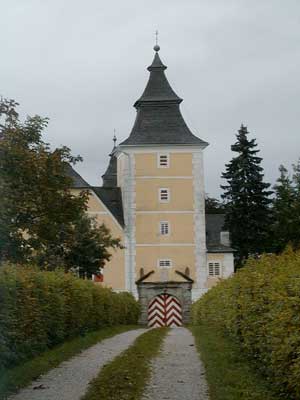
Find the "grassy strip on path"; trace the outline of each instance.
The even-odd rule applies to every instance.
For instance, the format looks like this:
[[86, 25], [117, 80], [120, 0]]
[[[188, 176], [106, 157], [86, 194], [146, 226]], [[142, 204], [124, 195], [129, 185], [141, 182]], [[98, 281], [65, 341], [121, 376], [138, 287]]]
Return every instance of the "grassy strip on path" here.
[[275, 400], [279, 398], [272, 392], [270, 387], [263, 378], [259, 375], [254, 366], [241, 352], [237, 345], [231, 339], [224, 336], [211, 327], [202, 326], [194, 326], [190, 328], [195, 338], [197, 348], [205, 365], [206, 375], [210, 391], [210, 400]]
[[168, 332], [168, 328], [157, 328], [146, 332], [136, 339], [132, 346], [125, 351], [111, 362], [102, 368], [97, 378], [92, 381], [87, 392], [82, 398], [82, 400], [137, 400], [141, 398], [146, 384], [150, 376], [150, 360], [158, 354], [164, 338]]
[[14, 368], [8, 370], [0, 376], [0, 400], [5, 400], [8, 394], [13, 393], [20, 389], [39, 377], [41, 375], [58, 366], [62, 362], [67, 360], [93, 345], [105, 339], [129, 330], [140, 328], [137, 326], [130, 326], [120, 325], [122, 326], [106, 327], [100, 330], [88, 333], [84, 336], [78, 337], [59, 345], [54, 348], [43, 353], [35, 358], [24, 363]]

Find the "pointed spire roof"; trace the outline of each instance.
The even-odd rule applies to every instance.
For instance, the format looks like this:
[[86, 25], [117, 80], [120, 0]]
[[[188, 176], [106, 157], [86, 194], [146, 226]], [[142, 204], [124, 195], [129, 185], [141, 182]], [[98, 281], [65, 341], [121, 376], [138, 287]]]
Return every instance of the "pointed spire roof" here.
[[150, 102], [158, 102], [165, 101], [172, 102], [176, 104], [181, 104], [182, 100], [174, 91], [171, 87], [168, 81], [164, 72], [167, 68], [162, 62], [159, 56], [158, 51], [156, 51], [152, 64], [147, 68], [150, 73], [150, 76], [146, 87], [140, 99], [133, 105], [137, 108], [145, 103]]
[[109, 164], [105, 172], [102, 176], [103, 182], [103, 187], [116, 187], [117, 185], [117, 159], [115, 155], [116, 145], [117, 138], [116, 137], [115, 132], [114, 135], [113, 139], [114, 145], [112, 150], [110, 154], [109, 153], [110, 159]]
[[167, 68], [163, 63], [158, 53], [160, 48], [157, 44], [154, 46], [155, 54], [152, 64], [147, 68], [150, 73], [149, 79], [145, 89], [141, 97], [135, 102], [134, 106], [137, 110], [137, 116], [132, 130], [129, 137], [119, 145], [122, 146], [127, 145], [131, 146], [144, 145], [197, 145], [205, 148], [208, 144], [191, 133], [181, 114], [179, 105], [183, 101], [174, 91], [166, 78], [165, 71]]

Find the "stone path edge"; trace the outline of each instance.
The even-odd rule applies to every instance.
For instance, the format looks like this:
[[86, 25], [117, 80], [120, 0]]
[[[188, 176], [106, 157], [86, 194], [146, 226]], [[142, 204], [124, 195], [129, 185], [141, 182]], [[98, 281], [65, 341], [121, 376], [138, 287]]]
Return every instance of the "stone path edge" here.
[[16, 394], [9, 396], [7, 400], [79, 400], [86, 392], [89, 382], [95, 378], [102, 367], [129, 347], [135, 340], [139, 336], [147, 330], [139, 327], [140, 329], [130, 330], [106, 339], [90, 347], [68, 360], [63, 362], [57, 367], [51, 370], [34, 381], [28, 386], [21, 390]]

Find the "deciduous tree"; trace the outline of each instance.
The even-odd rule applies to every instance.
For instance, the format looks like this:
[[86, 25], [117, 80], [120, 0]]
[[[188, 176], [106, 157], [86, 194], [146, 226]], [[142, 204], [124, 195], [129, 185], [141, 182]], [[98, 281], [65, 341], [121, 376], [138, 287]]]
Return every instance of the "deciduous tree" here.
[[[89, 273], [102, 266], [105, 260], [109, 260], [109, 253], [108, 248], [118, 246], [119, 241], [112, 238], [109, 232], [104, 226], [96, 227], [85, 214], [87, 206], [88, 193], [83, 191], [76, 196], [71, 193], [70, 189], [72, 182], [66, 173], [66, 167], [68, 163], [74, 164], [82, 158], [72, 156], [70, 149], [66, 147], [62, 147], [51, 150], [50, 146], [42, 140], [42, 132], [47, 127], [48, 119], [37, 116], [28, 118], [22, 123], [16, 110], [17, 105], [14, 101], [2, 100], [0, 104], [0, 252], [0, 261], [6, 260], [23, 263], [30, 262], [37, 262], [42, 268], [53, 269], [59, 266], [67, 269], [73, 266], [74, 262]], [[92, 251], [89, 258], [90, 266], [88, 270], [88, 250]], [[79, 257], [79, 248], [83, 257]]]

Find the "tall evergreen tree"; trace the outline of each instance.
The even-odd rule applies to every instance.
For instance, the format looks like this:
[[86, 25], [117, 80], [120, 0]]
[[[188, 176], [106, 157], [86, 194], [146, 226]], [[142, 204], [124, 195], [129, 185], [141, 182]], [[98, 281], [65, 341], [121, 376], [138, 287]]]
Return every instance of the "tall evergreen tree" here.
[[[281, 164], [279, 168], [280, 175], [274, 186], [275, 197], [273, 203], [273, 213], [272, 242], [273, 248], [275, 252], [279, 252], [283, 250], [289, 242], [292, 244], [295, 240], [295, 234], [294, 230], [295, 226], [295, 206], [297, 198], [295, 188], [286, 168]], [[299, 230], [298, 236], [300, 236], [300, 232]]]
[[227, 184], [220, 186], [224, 191], [222, 197], [226, 205], [226, 216], [225, 223], [231, 234], [232, 245], [236, 250], [236, 259], [237, 265], [241, 265], [250, 254], [257, 254], [267, 250], [269, 238], [270, 220], [270, 206], [271, 200], [269, 197], [273, 192], [269, 190], [270, 184], [263, 181], [264, 176], [261, 164], [262, 159], [257, 156], [258, 151], [256, 140], [254, 139], [249, 140], [247, 128], [242, 125], [237, 135], [237, 142], [231, 146], [231, 150], [237, 154], [226, 166], [226, 171], [222, 174], [222, 178], [226, 180]]
[[292, 182], [294, 191], [293, 202], [290, 208], [291, 212], [291, 221], [292, 219], [291, 228], [291, 238], [288, 242], [296, 249], [300, 249], [300, 158], [297, 163], [292, 165], [293, 174], [292, 175]]

